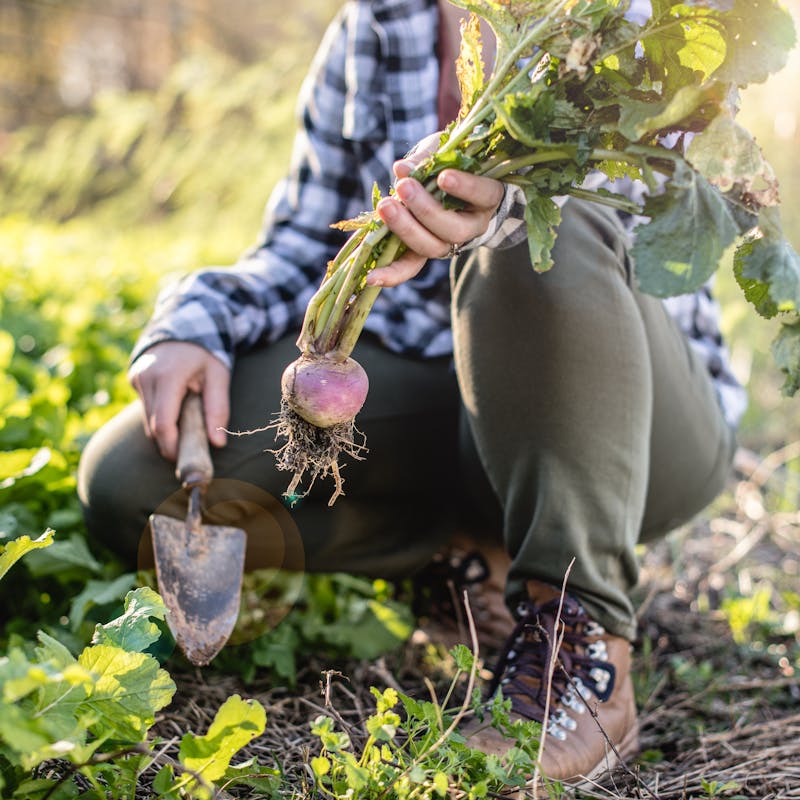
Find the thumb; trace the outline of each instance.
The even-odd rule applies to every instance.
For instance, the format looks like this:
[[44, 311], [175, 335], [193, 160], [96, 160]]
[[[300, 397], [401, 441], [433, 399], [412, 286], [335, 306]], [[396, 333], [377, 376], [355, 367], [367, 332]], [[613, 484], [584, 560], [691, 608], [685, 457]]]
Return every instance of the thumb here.
[[417, 166], [435, 151], [439, 143], [442, 134], [439, 131], [424, 138], [420, 141], [407, 153], [405, 157], [394, 162], [393, 166], [393, 170], [398, 180], [408, 176]]
[[227, 367], [215, 359], [210, 359], [205, 372], [203, 388], [203, 403], [207, 432], [210, 443], [216, 447], [222, 447], [226, 444], [227, 438], [225, 431], [221, 429], [227, 426], [230, 414], [230, 401], [229, 397], [230, 383], [230, 373]]

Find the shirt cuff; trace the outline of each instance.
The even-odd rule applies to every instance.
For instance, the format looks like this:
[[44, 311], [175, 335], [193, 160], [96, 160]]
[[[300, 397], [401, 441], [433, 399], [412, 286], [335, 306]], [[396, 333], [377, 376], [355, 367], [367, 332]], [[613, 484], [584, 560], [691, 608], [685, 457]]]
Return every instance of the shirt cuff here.
[[504, 195], [497, 210], [491, 219], [488, 228], [483, 234], [468, 241], [461, 245], [460, 250], [469, 250], [484, 246], [493, 249], [506, 249], [518, 244], [523, 240], [526, 234], [526, 227], [524, 219], [525, 207], [525, 200], [523, 190], [518, 186], [511, 184], [504, 184]]

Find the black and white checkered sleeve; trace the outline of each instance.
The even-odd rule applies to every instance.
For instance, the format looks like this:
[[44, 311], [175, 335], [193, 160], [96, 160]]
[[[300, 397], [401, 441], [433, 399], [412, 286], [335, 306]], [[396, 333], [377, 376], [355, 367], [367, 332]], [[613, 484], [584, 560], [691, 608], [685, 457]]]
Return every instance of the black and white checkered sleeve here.
[[[154, 313], [133, 351], [132, 360], [154, 344], [167, 340], [190, 341], [207, 349], [230, 367], [236, 351], [275, 340], [300, 327], [307, 303], [322, 279], [327, 264], [344, 241], [346, 235], [329, 227], [330, 223], [356, 215], [367, 203], [360, 167], [370, 156], [371, 139], [384, 141], [385, 131], [357, 139], [349, 134], [351, 106], [346, 74], [351, 55], [348, 50], [354, 24], [351, 3], [329, 27], [302, 91], [298, 107], [301, 127], [296, 137], [290, 173], [275, 189], [268, 203], [260, 243], [231, 267], [204, 269], [191, 274], [161, 291]], [[368, 42], [360, 44], [360, 57], [368, 50]]]

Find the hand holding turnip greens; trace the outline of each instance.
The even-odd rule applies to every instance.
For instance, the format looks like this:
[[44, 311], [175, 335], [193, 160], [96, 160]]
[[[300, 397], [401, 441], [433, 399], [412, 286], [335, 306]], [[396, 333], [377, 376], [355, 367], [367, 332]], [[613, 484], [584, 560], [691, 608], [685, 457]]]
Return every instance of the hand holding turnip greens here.
[[[800, 260], [784, 238], [779, 217], [777, 183], [752, 136], [733, 119], [736, 89], [765, 79], [784, 64], [795, 37], [790, 15], [773, 0], [696, 0], [689, 5], [653, 0], [653, 16], [642, 26], [625, 18], [626, 4], [607, 0], [534, 0], [519, 2], [453, 0], [454, 4], [473, 13], [463, 25], [457, 71], [463, 100], [458, 117], [440, 136], [437, 148], [410, 174], [449, 210], [463, 208], [463, 203], [441, 190], [437, 178], [449, 168], [501, 180], [524, 196], [531, 265], [537, 271], [549, 270], [561, 212], [553, 197], [570, 195], [651, 219], [636, 228], [633, 252], [640, 289], [661, 298], [697, 290], [715, 272], [727, 248], [736, 243], [734, 273], [748, 300], [767, 318], [781, 313], [784, 322], [773, 351], [787, 377], [785, 391], [792, 394], [800, 387]], [[309, 303], [298, 343], [301, 355], [282, 375], [283, 405], [276, 432], [287, 440], [277, 452], [277, 467], [295, 473], [286, 495], [297, 496], [302, 480], [332, 475], [336, 486], [330, 504], [343, 492], [338, 461], [342, 453], [359, 458], [365, 444], [355, 438], [354, 419], [367, 395], [367, 375], [350, 355], [380, 289], [368, 275], [400, 258], [407, 246], [379, 217], [380, 192], [375, 186], [372, 211], [338, 225], [353, 234], [328, 266], [323, 282]], [[612, 179], [629, 178], [645, 182], [650, 194], [643, 207], [606, 189], [592, 190], [581, 185], [594, 170]], [[498, 44], [494, 72], [485, 79], [478, 14], [492, 27]]]

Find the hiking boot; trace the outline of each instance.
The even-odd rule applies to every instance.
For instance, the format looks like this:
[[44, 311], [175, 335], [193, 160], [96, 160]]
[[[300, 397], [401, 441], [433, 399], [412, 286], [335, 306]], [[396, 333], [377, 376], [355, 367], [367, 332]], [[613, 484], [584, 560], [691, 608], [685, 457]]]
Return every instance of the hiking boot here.
[[[560, 619], [563, 624], [563, 642], [555, 653], [562, 625], [556, 625], [561, 593], [554, 588], [531, 580], [528, 587], [531, 599], [520, 604], [517, 622], [499, 659], [489, 691], [490, 698], [499, 687], [512, 704], [511, 718], [543, 722], [548, 694], [547, 681], [551, 662], [555, 656], [544, 747], [540, 754], [541, 774], [547, 778], [573, 784], [597, 778], [637, 751], [638, 731], [630, 667], [630, 644], [626, 639], [608, 634], [598, 623], [591, 620], [580, 603], [568, 594], [564, 596]], [[512, 744], [496, 730], [484, 723], [465, 732], [470, 746], [489, 754], [502, 755]]]
[[413, 600], [412, 609], [419, 621], [419, 631], [428, 640], [445, 646], [448, 650], [459, 643], [472, 648], [464, 597], [466, 591], [481, 651], [500, 652], [515, 622], [505, 602], [504, 589], [510, 563], [510, 559], [502, 544], [479, 542], [473, 539], [454, 537], [446, 549], [441, 552], [413, 578]]

